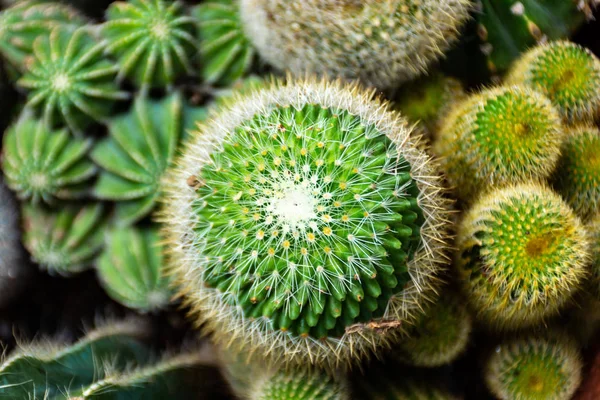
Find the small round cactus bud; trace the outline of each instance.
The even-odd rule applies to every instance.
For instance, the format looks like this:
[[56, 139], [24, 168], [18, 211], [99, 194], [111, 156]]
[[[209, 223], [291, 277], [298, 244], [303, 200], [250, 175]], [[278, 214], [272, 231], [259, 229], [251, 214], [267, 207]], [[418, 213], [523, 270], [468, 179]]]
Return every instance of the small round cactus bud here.
[[522, 56], [513, 66], [507, 78], [507, 82], [526, 85], [548, 97], [558, 110], [563, 118], [569, 122], [593, 121], [600, 114], [600, 60], [589, 50], [571, 42], [565, 41], [557, 41], [535, 47]]
[[323, 372], [316, 370], [306, 371], [300, 368], [286, 372], [280, 371], [270, 375], [265, 376], [254, 384], [248, 396], [248, 400], [349, 400], [349, 396], [342, 384]]
[[97, 269], [100, 281], [108, 294], [116, 301], [130, 308], [142, 311], [155, 311], [167, 305], [170, 297], [169, 280], [163, 273], [163, 249], [159, 242], [158, 232], [154, 229], [121, 228], [109, 231], [107, 235], [107, 243], [97, 262]]
[[589, 243], [583, 224], [566, 203], [550, 189], [536, 184], [522, 184], [492, 191], [478, 201], [466, 214], [458, 229], [456, 263], [468, 299], [480, 318], [492, 327], [503, 328], [519, 328], [538, 323], [555, 314], [567, 303], [586, 278], [589, 256]]
[[211, 0], [192, 8], [191, 14], [197, 21], [200, 40], [200, 50], [202, 57], [202, 78], [207, 83], [227, 86], [244, 76], [250, 70], [255, 58], [255, 52], [249, 41], [244, 34], [240, 17], [239, 5], [237, 0]]
[[559, 337], [546, 339], [533, 337], [506, 340], [498, 346], [487, 363], [485, 374], [486, 383], [495, 396], [501, 400], [570, 400], [581, 381], [582, 360], [579, 350], [574, 342], [565, 337]]
[[20, 199], [31, 200], [36, 204], [41, 200], [47, 203], [53, 203], [58, 199], [71, 199], [82, 196], [90, 185], [89, 179], [96, 173], [96, 167], [86, 156], [92, 145], [92, 140], [72, 139], [66, 129], [54, 131], [41, 122], [28, 115], [23, 115], [21, 119], [6, 132], [3, 139], [3, 151], [2, 166], [8, 186], [17, 193]]
[[356, 86], [335, 82], [291, 79], [288, 83], [276, 82], [265, 89], [237, 97], [196, 132], [168, 177], [162, 217], [173, 269], [182, 293], [216, 341], [267, 356], [269, 360], [333, 366], [357, 362], [370, 351], [379, 351], [402, 332], [405, 323], [416, 318], [437, 282], [435, 276], [444, 265], [449, 209], [435, 164], [423, 151], [402, 119], [373, 97], [373, 92], [363, 92]]
[[108, 9], [102, 31], [107, 43], [107, 51], [118, 59], [119, 69], [118, 79], [129, 78], [137, 85], [143, 88], [171, 86], [177, 78], [185, 74], [193, 74], [192, 59], [197, 51], [196, 45], [194, 19], [186, 14], [182, 4], [178, 1], [171, 2], [162, 0], [131, 0], [113, 2]]
[[546, 178], [552, 173], [558, 161], [563, 134], [559, 115], [547, 98], [525, 87], [516, 86], [490, 89], [470, 97], [457, 105], [443, 121], [437, 140], [434, 144], [434, 150], [442, 159], [442, 166], [446, 173], [451, 184], [456, 188], [457, 196], [464, 200], [468, 200], [478, 193], [492, 187]]
[[556, 189], [583, 220], [600, 211], [600, 130], [594, 126], [580, 126], [568, 129], [568, 135], [561, 148], [561, 159], [555, 173], [555, 185]]
[[365, 84], [382, 90], [394, 87], [423, 73], [432, 62], [438, 59], [458, 36], [460, 29], [469, 16], [470, 0], [393, 0], [389, 1], [369, 0], [358, 1], [354, 0], [305, 0], [301, 2], [293, 2], [278, 0], [241, 0], [241, 14], [245, 32], [265, 60], [277, 68], [299, 74], [307, 72], [354, 80], [359, 79]]
[[49, 35], [42, 35], [35, 40], [33, 47], [33, 57], [26, 74], [17, 82], [18, 86], [30, 90], [27, 100], [27, 106], [40, 108], [43, 112], [45, 123], [50, 126], [66, 124], [74, 133], [80, 133], [90, 121], [101, 121], [107, 116], [116, 100], [128, 99], [129, 95], [125, 92], [119, 91], [114, 81], [116, 66], [102, 56], [103, 45], [98, 44], [85, 27], [74, 31], [61, 28], [54, 29]]
[[102, 248], [104, 243], [104, 219], [103, 206], [99, 204], [93, 204], [83, 207], [69, 206], [63, 206], [60, 211], [51, 211], [44, 208], [26, 204], [23, 208], [24, 244], [35, 262], [52, 273], [67, 275], [79, 272], [88, 268]]
[[435, 367], [450, 363], [464, 352], [467, 346], [472, 326], [472, 318], [462, 298], [453, 291], [442, 295], [435, 305], [430, 307], [409, 332], [409, 337], [401, 341], [394, 349], [396, 358], [412, 365], [423, 367]]

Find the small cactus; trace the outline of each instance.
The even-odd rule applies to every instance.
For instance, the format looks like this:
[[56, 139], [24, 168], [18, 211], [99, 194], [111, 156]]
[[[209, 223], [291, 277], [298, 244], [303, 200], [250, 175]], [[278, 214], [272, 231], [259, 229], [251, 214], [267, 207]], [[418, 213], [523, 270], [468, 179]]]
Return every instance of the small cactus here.
[[485, 373], [485, 380], [488, 386], [497, 398], [501, 400], [570, 400], [581, 381], [582, 359], [576, 344], [566, 337], [542, 338], [531, 337], [504, 340], [497, 348], [488, 361]]
[[401, 332], [405, 321], [414, 320], [436, 283], [434, 276], [444, 264], [449, 209], [434, 162], [422, 150], [400, 117], [372, 98], [373, 94], [339, 82], [289, 80], [243, 96], [239, 95], [194, 134], [168, 177], [165, 202], [161, 218], [172, 261], [172, 268], [181, 292], [207, 330], [215, 331], [214, 340], [281, 359], [328, 366], [356, 362], [370, 350], [377, 350]]
[[478, 201], [466, 214], [458, 229], [456, 265], [468, 299], [480, 318], [492, 327], [503, 328], [519, 328], [538, 323], [560, 311], [582, 284], [587, 274], [589, 243], [584, 226], [567, 204], [556, 194], [546, 187], [535, 184], [522, 184], [492, 191]]
[[115, 101], [129, 98], [128, 93], [120, 91], [114, 82], [117, 68], [113, 63], [102, 57], [103, 45], [96, 42], [84, 26], [74, 31], [61, 28], [54, 29], [49, 35], [42, 35], [35, 40], [33, 48], [33, 57], [26, 74], [17, 82], [18, 86], [30, 90], [27, 100], [27, 106], [39, 108], [42, 112], [47, 125], [52, 126], [66, 124], [74, 132], [79, 134], [92, 120], [101, 121], [106, 117]]
[[191, 75], [194, 69], [191, 61], [197, 51], [196, 46], [194, 19], [186, 14], [182, 4], [178, 1], [171, 2], [162, 0], [130, 0], [113, 2], [108, 9], [102, 31], [107, 43], [107, 51], [116, 57], [120, 68], [118, 79], [129, 78], [137, 85], [143, 88], [171, 86], [179, 76], [185, 73]]
[[8, 186], [17, 193], [20, 199], [31, 200], [36, 204], [41, 200], [47, 203], [53, 203], [58, 199], [71, 199], [82, 196], [92, 184], [88, 181], [96, 172], [96, 167], [86, 156], [92, 145], [91, 140], [77, 139], [72, 139], [66, 129], [56, 131], [49, 128], [42, 122], [34, 119], [27, 115], [23, 115], [21, 119], [6, 132], [3, 139], [3, 151], [2, 166]]
[[207, 84], [229, 85], [247, 74], [255, 60], [255, 51], [246, 37], [242, 29], [238, 0], [210, 0], [195, 7], [190, 11], [197, 21], [200, 40], [200, 49], [202, 56], [202, 77]]
[[442, 159], [442, 166], [446, 173], [450, 182], [456, 189], [458, 197], [466, 201], [483, 190], [504, 185], [545, 178], [551, 174], [558, 162], [563, 134], [559, 115], [547, 98], [525, 87], [515, 86], [489, 89], [470, 97], [457, 105], [443, 121], [437, 140], [434, 144], [434, 150]]
[[568, 134], [561, 148], [561, 159], [555, 173], [555, 186], [557, 190], [581, 218], [585, 220], [592, 215], [600, 212], [600, 130], [594, 126], [580, 126], [568, 129]]
[[90, 155], [93, 161], [103, 169], [94, 188], [94, 195], [99, 199], [116, 201], [115, 218], [120, 225], [129, 225], [141, 219], [151, 211], [161, 193], [160, 181], [165, 171], [172, 161], [180, 141], [183, 137], [186, 129], [190, 129], [196, 121], [203, 118], [204, 109], [187, 107], [180, 94], [175, 93], [159, 101], [152, 100], [144, 95], [138, 96], [129, 112], [112, 118], [108, 123], [110, 136], [97, 143]]
[[250, 390], [248, 397], [249, 400], [348, 400], [349, 396], [342, 384], [326, 374], [317, 370], [307, 371], [300, 369], [288, 371], [280, 371], [270, 375], [266, 375], [262, 379], [258, 380]]
[[305, 0], [301, 2], [292, 2], [280, 0], [241, 0], [241, 14], [245, 32], [264, 59], [278, 69], [291, 71], [296, 74], [308, 72], [348, 79], [360, 79], [365, 84], [382, 90], [394, 87], [423, 73], [432, 62], [439, 58], [458, 36], [460, 29], [469, 16], [471, 2], [464, 0], [392, 0], [388, 1], [370, 0], [345, 0], [339, 1]]
[[127, 307], [143, 311], [154, 311], [163, 307], [169, 302], [170, 294], [168, 287], [169, 280], [163, 275], [163, 261], [162, 246], [160, 246], [158, 232], [152, 228], [143, 229], [131, 228], [119, 228], [110, 230], [107, 236], [107, 244], [97, 262], [97, 269], [100, 280], [108, 294], [115, 300]]
[[576, 44], [566, 41], [558, 41], [535, 47], [523, 55], [513, 66], [506, 81], [512, 83], [524, 84], [545, 95], [550, 99], [565, 120], [569, 122], [591, 122], [600, 115], [600, 60], [589, 50]]
[[51, 211], [44, 208], [26, 204], [23, 208], [24, 244], [35, 262], [48, 271], [62, 275], [74, 274], [90, 267], [103, 246], [104, 240], [104, 213], [102, 204], [91, 204], [81, 207], [71, 205], [62, 207], [60, 211]]

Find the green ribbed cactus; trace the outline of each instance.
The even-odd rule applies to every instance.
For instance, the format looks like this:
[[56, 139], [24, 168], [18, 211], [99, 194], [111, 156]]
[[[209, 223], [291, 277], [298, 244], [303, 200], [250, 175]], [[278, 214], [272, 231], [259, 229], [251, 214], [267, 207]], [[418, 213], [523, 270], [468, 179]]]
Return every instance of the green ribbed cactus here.
[[526, 85], [548, 97], [552, 102], [565, 120], [570, 123], [577, 122], [591, 122], [600, 115], [600, 60], [588, 49], [567, 41], [557, 41], [535, 47], [523, 55], [513, 66], [506, 82]]
[[255, 59], [255, 51], [246, 37], [242, 29], [238, 0], [212, 0], [203, 3], [193, 8], [190, 13], [197, 21], [200, 40], [200, 49], [202, 57], [202, 77], [208, 84], [229, 85], [248, 73]]
[[442, 165], [459, 198], [466, 200], [472, 199], [475, 194], [490, 188], [548, 177], [554, 169], [559, 158], [563, 132], [559, 115], [546, 97], [524, 87], [515, 86], [488, 89], [457, 104], [444, 120], [433, 148], [436, 154], [442, 157]]
[[23, 210], [24, 244], [35, 262], [52, 273], [67, 275], [79, 272], [90, 267], [103, 246], [105, 221], [104, 208], [101, 204], [92, 204], [83, 206], [67, 205], [56, 211], [25, 204]]
[[583, 283], [586, 276], [589, 257], [589, 242], [582, 222], [559, 196], [546, 187], [535, 184], [522, 184], [492, 191], [482, 198], [467, 212], [458, 229], [455, 264], [467, 298], [481, 319], [493, 328], [520, 328], [541, 322], [559, 312]]
[[488, 386], [498, 399], [503, 400], [569, 400], [579, 386], [581, 379], [582, 362], [580, 353], [575, 343], [565, 337], [542, 338], [530, 337], [505, 340], [499, 345], [488, 361], [485, 373], [485, 380]]
[[195, 123], [205, 117], [204, 108], [193, 108], [186, 106], [180, 94], [175, 93], [161, 100], [153, 100], [143, 95], [137, 97], [130, 111], [112, 118], [108, 124], [110, 136], [97, 143], [90, 155], [93, 161], [103, 169], [94, 188], [94, 194], [98, 199], [117, 201], [115, 216], [117, 223], [124, 225], [132, 224], [150, 213], [161, 193], [160, 180], [174, 157], [178, 144], [187, 130], [193, 127]]
[[344, 0], [340, 1], [306, 0], [299, 2], [292, 2], [280, 0], [241, 0], [241, 15], [246, 35], [257, 49], [261, 57], [280, 70], [289, 70], [298, 76], [307, 72], [349, 79], [359, 79], [367, 85], [381, 89], [392, 88], [423, 73], [429, 65], [441, 56], [458, 37], [460, 29], [468, 18], [472, 2], [465, 0], [392, 0], [388, 1], [370, 0]]
[[305, 371], [300, 369], [288, 372], [280, 371], [274, 374], [266, 376], [256, 382], [250, 390], [248, 397], [249, 400], [348, 400], [349, 396], [342, 384], [338, 382], [323, 372], [315, 371]]
[[107, 43], [107, 51], [116, 57], [120, 68], [118, 78], [122, 79], [126, 77], [142, 88], [171, 86], [175, 80], [185, 74], [192, 75], [194, 70], [192, 59], [197, 53], [194, 20], [187, 13], [180, 1], [148, 0], [130, 0], [113, 2], [107, 11], [106, 20], [101, 31]]
[[586, 219], [591, 216], [600, 212], [600, 130], [594, 126], [580, 126], [568, 129], [568, 135], [561, 148], [561, 159], [555, 173], [555, 186], [557, 190], [582, 219]]
[[370, 350], [379, 350], [403, 330], [405, 322], [415, 319], [436, 283], [435, 275], [444, 263], [449, 212], [435, 164], [420, 148], [419, 140], [412, 137], [403, 120], [366, 92], [340, 83], [290, 80], [238, 97], [195, 132], [169, 176], [161, 219], [171, 256], [172, 268], [184, 298], [217, 341], [279, 359], [328, 366], [356, 362]]
[[17, 82], [18, 86], [29, 90], [27, 106], [40, 109], [45, 121], [50, 126], [66, 124], [73, 131], [80, 134], [91, 121], [101, 121], [107, 116], [116, 100], [123, 100], [129, 97], [128, 93], [120, 91], [114, 81], [117, 70], [117, 66], [102, 56], [104, 45], [99, 44], [85, 27], [74, 30], [59, 28], [55, 29], [48, 35], [41, 35], [34, 42], [32, 60], [24, 76]]
[[164, 275], [163, 267], [164, 263], [162, 246], [160, 245], [158, 232], [153, 228], [117, 228], [109, 231], [107, 235], [107, 244], [97, 262], [97, 269], [100, 280], [108, 294], [115, 300], [127, 307], [143, 311], [154, 311], [163, 307], [169, 302], [170, 292], [168, 287], [169, 281]]
[[3, 149], [2, 168], [6, 176], [7, 185], [18, 194], [19, 198], [37, 203], [41, 201], [48, 203], [55, 203], [56, 199], [70, 199], [81, 197], [91, 185], [89, 181], [96, 172], [96, 166], [87, 158], [87, 154], [92, 145], [92, 140], [72, 139], [66, 129], [60, 130], [53, 130], [49, 128], [41, 121], [34, 119], [29, 115], [23, 115], [18, 122], [8, 129], [3, 138]]

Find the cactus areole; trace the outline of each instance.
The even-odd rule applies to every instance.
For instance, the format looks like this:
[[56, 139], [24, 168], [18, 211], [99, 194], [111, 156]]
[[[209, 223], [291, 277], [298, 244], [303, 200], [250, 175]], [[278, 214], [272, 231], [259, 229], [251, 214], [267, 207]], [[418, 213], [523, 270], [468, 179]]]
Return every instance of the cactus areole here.
[[[439, 235], [428, 219], [441, 213], [435, 203], [440, 190], [429, 160], [418, 148], [403, 120], [353, 86], [311, 81], [276, 85], [270, 89], [248, 95], [220, 115], [191, 140], [172, 175], [164, 215], [174, 251], [172, 259], [183, 287], [182, 294], [209, 320], [232, 324], [231, 330], [244, 329], [243, 337], [272, 333], [277, 340], [309, 343], [347, 337], [363, 322], [393, 320], [390, 326], [400, 325], [400, 319], [409, 315], [409, 299], [422, 296], [432, 284], [431, 276], [438, 268], [438, 245], [424, 246], [424, 235]], [[420, 184], [424, 179], [431, 179], [431, 187]], [[273, 345], [264, 338], [258, 340], [265, 346]], [[415, 278], [423, 287], [415, 289]], [[245, 329], [233, 325], [250, 324]]]

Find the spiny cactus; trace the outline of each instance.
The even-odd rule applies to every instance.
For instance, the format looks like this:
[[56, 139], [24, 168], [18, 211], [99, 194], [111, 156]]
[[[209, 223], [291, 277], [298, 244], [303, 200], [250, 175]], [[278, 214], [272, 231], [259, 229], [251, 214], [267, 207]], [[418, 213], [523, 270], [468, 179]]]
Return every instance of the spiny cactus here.
[[158, 233], [154, 228], [139, 229], [135, 228], [122, 228], [120, 229], [112, 229], [107, 235], [107, 244], [98, 260], [97, 269], [101, 282], [109, 295], [115, 300], [128, 307], [143, 311], [154, 311], [164, 306], [169, 302], [170, 294], [168, 287], [169, 280], [163, 275], [163, 256]]
[[248, 396], [248, 400], [348, 400], [349, 396], [342, 384], [326, 374], [317, 370], [309, 371], [299, 369], [287, 372], [281, 371], [271, 375], [267, 375], [255, 383]]
[[571, 340], [565, 337], [541, 338], [529, 337], [505, 340], [501, 343], [488, 361], [485, 374], [485, 379], [488, 386], [498, 399], [503, 400], [570, 400], [581, 381], [582, 363], [578, 348]]
[[107, 43], [107, 51], [118, 59], [120, 68], [118, 78], [129, 78], [137, 85], [143, 88], [154, 87], [171, 86], [177, 78], [186, 73], [191, 75], [193, 71], [192, 59], [197, 51], [196, 46], [194, 19], [186, 14], [182, 4], [178, 1], [170, 2], [162, 0], [130, 0], [113, 2], [107, 11], [106, 18], [102, 31]]
[[56, 27], [49, 35], [41, 35], [35, 41], [33, 47], [33, 57], [26, 74], [16, 83], [21, 87], [30, 90], [27, 101], [27, 106], [42, 109], [45, 122], [50, 126], [66, 123], [75, 133], [80, 133], [92, 120], [101, 121], [106, 117], [115, 101], [129, 98], [128, 93], [119, 91], [114, 81], [117, 69], [115, 65], [102, 56], [103, 44], [97, 43], [85, 27], [74, 31]]
[[379, 350], [396, 337], [406, 322], [416, 318], [436, 281], [435, 275], [444, 264], [449, 207], [433, 162], [420, 148], [401, 118], [372, 97], [374, 92], [363, 92], [356, 86], [334, 82], [290, 79], [287, 83], [277, 82], [264, 90], [241, 96], [200, 127], [190, 140], [176, 166], [170, 171], [161, 218], [180, 292], [206, 330], [215, 332], [214, 339], [239, 350], [246, 349], [277, 359], [329, 366], [357, 362], [370, 350]]
[[102, 204], [89, 204], [82, 207], [71, 205], [64, 206], [58, 211], [26, 204], [23, 208], [24, 244], [35, 262], [50, 272], [65, 275], [76, 273], [90, 267], [93, 261], [103, 246], [104, 240], [105, 217]]
[[561, 147], [561, 159], [555, 173], [555, 186], [557, 190], [583, 220], [600, 211], [600, 130], [594, 126], [579, 126], [568, 130], [568, 134]]
[[588, 230], [592, 242], [591, 246], [592, 260], [591, 266], [592, 270], [592, 289], [597, 297], [600, 298], [600, 211], [591, 220], [588, 225]]
[[492, 191], [478, 201], [466, 214], [458, 229], [456, 265], [468, 299], [480, 317], [492, 327], [505, 328], [518, 328], [538, 323], [555, 314], [565, 305], [580, 286], [587, 274], [587, 264], [589, 260], [589, 243], [583, 224], [563, 200], [548, 188], [535, 184], [522, 184]]
[[403, 340], [394, 347], [394, 354], [401, 360], [417, 366], [430, 367], [435, 367], [452, 362], [456, 358], [466, 349], [472, 327], [472, 319], [462, 298], [457, 293], [449, 292], [443, 294], [436, 304], [430, 307], [409, 332], [409, 337]]
[[8, 129], [3, 138], [3, 151], [2, 166], [8, 186], [17, 193], [21, 199], [32, 200], [35, 204], [41, 200], [47, 203], [53, 203], [57, 199], [71, 199], [81, 196], [91, 184], [89, 180], [96, 172], [96, 167], [86, 156], [92, 145], [92, 140], [72, 139], [66, 129], [56, 131], [49, 128], [41, 121], [35, 119], [25, 113], [18, 122]]
[[190, 11], [197, 21], [200, 40], [200, 49], [202, 56], [202, 76], [205, 82], [211, 84], [228, 85], [245, 75], [251, 67], [255, 58], [255, 52], [249, 41], [244, 34], [241, 23], [238, 0], [211, 0], [195, 7]]
[[444, 120], [433, 149], [442, 159], [442, 166], [460, 198], [465, 201], [484, 189], [515, 183], [548, 177], [554, 169], [558, 160], [563, 133], [559, 115], [546, 97], [524, 87], [516, 86], [489, 89], [471, 97], [456, 105]]
[[458, 36], [460, 28], [468, 18], [471, 1], [461, 0], [393, 0], [389, 1], [369, 0], [344, 0], [340, 1], [305, 0], [301, 2], [292, 2], [280, 0], [241, 0], [241, 14], [245, 32], [265, 60], [279, 69], [301, 74], [307, 71], [318, 74], [349, 79], [359, 78], [363, 83], [381, 89], [392, 88], [419, 75], [448, 48]]
[[21, 0], [0, 12], [0, 53], [5, 60], [10, 63], [14, 73], [19, 74], [15, 71], [24, 72], [33, 53], [33, 43], [39, 36], [47, 36], [53, 28], [59, 26], [69, 29], [73, 29], [84, 24], [83, 18], [79, 16], [77, 12], [68, 6], [55, 2], [42, 2], [34, 0]]
[[562, 117], [569, 122], [593, 121], [600, 113], [600, 60], [589, 50], [576, 44], [566, 41], [558, 41], [535, 47], [522, 56], [513, 66], [507, 79], [508, 83], [517, 83], [526, 85], [548, 97], [559, 111]]
[[157, 199], [161, 195], [160, 184], [161, 178], [174, 157], [178, 144], [182, 138], [186, 129], [192, 128], [195, 122], [204, 118], [204, 109], [186, 106], [180, 94], [175, 93], [161, 100], [152, 100], [144, 95], [138, 96], [129, 112], [112, 118], [108, 123], [110, 136], [97, 143], [89, 156], [103, 169], [94, 188], [94, 195], [100, 199], [118, 201], [115, 211], [115, 220], [122, 225], [129, 225], [146, 216], [153, 208]]

